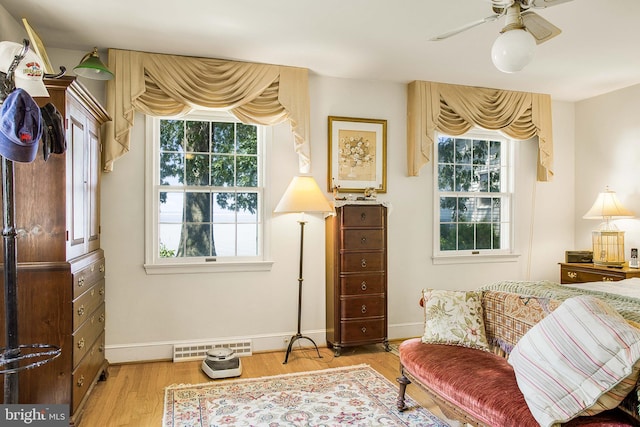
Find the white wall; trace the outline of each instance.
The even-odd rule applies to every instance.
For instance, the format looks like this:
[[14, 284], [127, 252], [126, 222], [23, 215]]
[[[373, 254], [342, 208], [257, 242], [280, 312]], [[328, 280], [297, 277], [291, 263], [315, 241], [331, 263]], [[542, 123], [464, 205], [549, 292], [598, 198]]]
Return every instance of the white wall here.
[[[537, 152], [535, 143], [520, 143], [516, 168], [518, 194], [517, 205], [517, 249], [521, 256], [517, 262], [484, 264], [432, 265], [432, 170], [426, 166], [420, 177], [406, 177], [406, 85], [394, 83], [339, 79], [314, 75], [310, 77], [312, 173], [324, 189], [327, 175], [327, 118], [331, 115], [388, 120], [388, 192], [378, 197], [392, 205], [389, 220], [389, 338], [401, 338], [420, 334], [423, 316], [417, 302], [422, 288], [472, 289], [497, 280], [520, 279], [559, 279], [557, 262], [562, 260], [565, 249], [573, 245], [573, 104], [554, 103], [554, 133], [556, 137], [556, 163], [570, 166], [557, 171], [554, 182], [538, 183], [534, 181]], [[285, 341], [296, 329], [299, 228], [294, 215], [276, 215], [267, 223], [272, 237], [270, 250], [274, 265], [271, 272], [194, 274], [161, 276], [146, 275], [142, 266], [144, 254], [144, 118], [138, 115], [132, 136], [131, 152], [116, 162], [112, 173], [102, 175], [102, 241], [107, 259], [107, 356], [112, 362], [169, 357], [172, 342], [252, 338], [255, 351], [286, 347]], [[302, 331], [324, 345], [324, 225], [321, 216], [310, 217], [305, 233], [304, 297]], [[270, 155], [273, 163], [268, 212], [273, 209], [297, 168], [297, 161], [287, 124], [277, 128]], [[566, 198], [568, 203], [558, 206], [557, 200]]]
[[[312, 173], [324, 189], [327, 173], [327, 117], [331, 115], [388, 120], [388, 192], [378, 197], [391, 205], [388, 241], [389, 295], [389, 335], [391, 339], [420, 335], [424, 316], [417, 303], [422, 288], [472, 289], [497, 280], [540, 279], [559, 280], [558, 263], [563, 259], [565, 250], [574, 246], [574, 104], [553, 102], [553, 128], [555, 147], [556, 180], [546, 183], [535, 183], [537, 150], [534, 143], [520, 143], [516, 163], [516, 249], [520, 256], [517, 262], [455, 265], [432, 265], [432, 165], [425, 167], [419, 177], [406, 177], [406, 85], [396, 83], [340, 79], [310, 75]], [[107, 259], [107, 291], [106, 356], [112, 362], [171, 358], [172, 343], [252, 338], [255, 351], [286, 348], [285, 342], [296, 330], [299, 228], [295, 215], [278, 215], [267, 219], [273, 268], [270, 272], [165, 275], [146, 275], [144, 269], [144, 118], [138, 114], [132, 134], [131, 152], [114, 163], [114, 172], [102, 175], [102, 243]], [[322, 217], [309, 215], [305, 233], [304, 294], [302, 332], [324, 345], [325, 312], [324, 291], [324, 223]], [[274, 142], [271, 149], [270, 191], [267, 197], [267, 209], [270, 213], [297, 170], [297, 158], [293, 151], [293, 140], [286, 124], [274, 129]], [[66, 65], [70, 70], [85, 53], [51, 49], [48, 54], [54, 66]], [[104, 101], [104, 86], [99, 82], [83, 81], [98, 98]], [[18, 25], [11, 38], [20, 37]], [[6, 14], [0, 6], [0, 19]]]
[[[598, 220], [583, 220], [581, 216], [588, 211], [597, 196], [607, 185], [616, 192], [623, 205], [640, 217], [640, 119], [640, 84], [627, 88], [576, 103], [576, 248], [591, 250], [591, 231], [598, 228]], [[627, 219], [615, 221], [619, 229], [625, 231], [625, 254], [628, 261], [631, 247], [640, 248], [640, 219]]]

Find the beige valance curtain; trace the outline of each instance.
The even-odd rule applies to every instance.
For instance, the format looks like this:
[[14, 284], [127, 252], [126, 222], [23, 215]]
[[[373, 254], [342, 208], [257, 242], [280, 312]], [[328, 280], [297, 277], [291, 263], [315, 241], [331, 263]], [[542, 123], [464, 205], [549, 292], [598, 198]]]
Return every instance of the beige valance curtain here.
[[310, 172], [308, 69], [201, 58], [109, 49], [109, 65], [116, 77], [107, 83], [107, 109], [113, 120], [107, 124], [105, 132], [103, 167], [105, 171], [113, 171], [113, 162], [130, 150], [130, 131], [134, 124], [134, 115], [136, 111], [150, 115], [163, 117], [181, 115], [199, 108], [227, 109], [242, 122], [261, 125], [274, 125], [288, 120], [294, 135], [294, 149], [298, 153], [300, 173]]
[[431, 158], [436, 130], [454, 136], [464, 134], [475, 126], [490, 130], [498, 130], [510, 137], [519, 140], [525, 140], [538, 136], [538, 158], [537, 177], [538, 181], [550, 181], [553, 177], [553, 152], [551, 106], [550, 95], [463, 86], [421, 81], [413, 81], [408, 86], [408, 166], [409, 176], [417, 176], [420, 170]]

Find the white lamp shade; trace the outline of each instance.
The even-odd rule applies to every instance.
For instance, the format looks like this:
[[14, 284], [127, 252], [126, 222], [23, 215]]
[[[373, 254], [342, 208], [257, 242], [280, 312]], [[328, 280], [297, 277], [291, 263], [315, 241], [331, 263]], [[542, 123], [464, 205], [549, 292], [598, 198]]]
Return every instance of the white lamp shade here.
[[593, 205], [583, 217], [585, 219], [610, 219], [633, 218], [634, 214], [623, 206], [617, 197], [615, 192], [608, 189], [604, 192], [599, 193], [596, 200]]
[[536, 43], [534, 38], [530, 33], [523, 29], [513, 29], [503, 32], [494, 42], [491, 52], [492, 60], [497, 69], [506, 73], [511, 73], [521, 71], [526, 65], [530, 63], [535, 54]]
[[278, 213], [295, 212], [328, 212], [332, 211], [332, 207], [326, 197], [322, 192], [313, 177], [309, 176], [297, 176], [292, 179], [289, 185], [274, 211]]

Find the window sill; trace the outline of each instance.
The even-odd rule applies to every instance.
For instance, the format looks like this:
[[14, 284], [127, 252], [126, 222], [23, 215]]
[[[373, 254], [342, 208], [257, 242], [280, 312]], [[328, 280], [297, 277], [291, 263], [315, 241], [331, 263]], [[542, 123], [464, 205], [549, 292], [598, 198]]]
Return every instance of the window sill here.
[[432, 257], [432, 262], [436, 265], [459, 264], [486, 263], [515, 262], [520, 258], [521, 254], [485, 254], [483, 255], [480, 254], [476, 255], [441, 255]]
[[170, 274], [208, 273], [244, 272], [270, 271], [274, 261], [251, 261], [249, 262], [231, 262], [219, 263], [183, 264], [178, 263], [170, 264], [145, 264], [144, 267], [147, 275]]

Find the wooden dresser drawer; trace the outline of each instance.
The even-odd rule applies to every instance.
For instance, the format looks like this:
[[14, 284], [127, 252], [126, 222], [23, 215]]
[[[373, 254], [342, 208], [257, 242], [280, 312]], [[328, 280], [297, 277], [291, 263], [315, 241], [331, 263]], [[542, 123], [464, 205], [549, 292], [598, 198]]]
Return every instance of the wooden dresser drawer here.
[[103, 302], [98, 309], [89, 315], [87, 319], [73, 334], [73, 366], [76, 366], [85, 356], [99, 335], [104, 332], [105, 318], [105, 306]]
[[76, 298], [86, 291], [91, 286], [105, 277], [105, 259], [101, 258], [73, 274], [73, 297]]
[[105, 292], [105, 280], [103, 279], [90, 288], [73, 302], [73, 330], [75, 331], [88, 317], [92, 313], [104, 302], [105, 298], [104, 296]]
[[385, 300], [384, 296], [370, 296], [366, 297], [347, 297], [341, 300], [341, 319], [354, 319], [378, 316], [384, 316], [385, 312]]
[[105, 358], [105, 354], [104, 350], [105, 346], [104, 335], [104, 331], [88, 350], [87, 355], [72, 373], [72, 389], [73, 411], [77, 408], [89, 389], [95, 381], [99, 371], [104, 364]]
[[341, 266], [343, 272], [369, 272], [384, 271], [385, 261], [385, 254], [381, 251], [376, 251], [374, 252], [364, 252], [342, 253], [341, 258]]
[[340, 278], [340, 294], [349, 296], [356, 295], [366, 295], [370, 294], [385, 293], [384, 282], [385, 277], [383, 273], [379, 273], [381, 274], [351, 275]]
[[383, 228], [384, 224], [383, 207], [381, 206], [349, 205], [351, 206], [344, 206], [344, 214], [342, 217], [342, 227], [356, 227]]
[[580, 283], [606, 281], [617, 281], [634, 277], [640, 277], [640, 269], [631, 269], [626, 267], [622, 268], [609, 268], [600, 266], [596, 266], [592, 264], [570, 263], [560, 263], [560, 282], [564, 284], [571, 283]]
[[386, 338], [385, 321], [384, 317], [379, 319], [347, 321], [341, 323], [341, 334], [345, 342], [348, 342], [354, 344], [361, 342], [371, 342], [377, 340], [382, 340]]
[[343, 231], [344, 235], [342, 241], [342, 249], [355, 250], [380, 249], [384, 248], [384, 230], [380, 229], [346, 229]]

